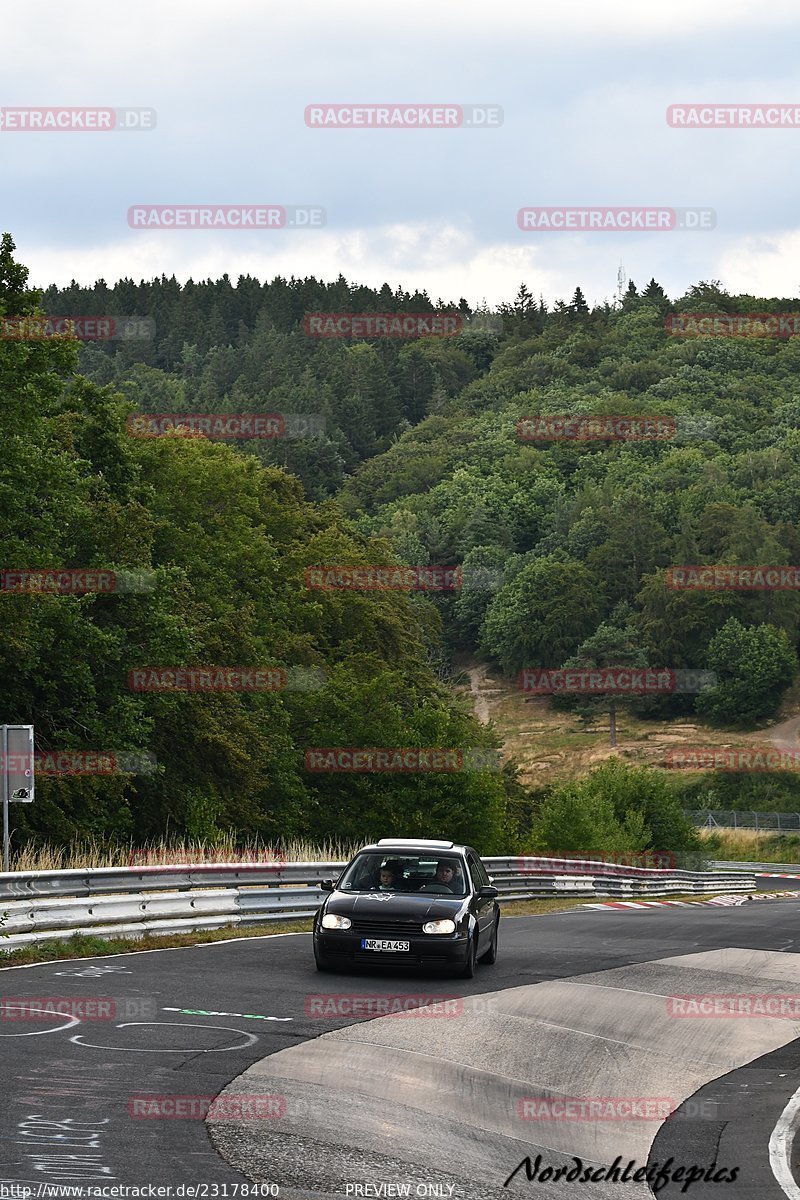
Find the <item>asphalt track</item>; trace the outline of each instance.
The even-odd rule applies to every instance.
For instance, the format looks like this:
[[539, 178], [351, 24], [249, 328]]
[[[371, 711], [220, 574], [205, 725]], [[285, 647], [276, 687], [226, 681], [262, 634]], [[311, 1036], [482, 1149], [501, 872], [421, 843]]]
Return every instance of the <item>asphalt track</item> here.
[[[726, 909], [708, 906], [503, 917], [499, 960], [469, 981], [393, 971], [340, 975], [315, 972], [307, 933], [0, 970], [6, 1017], [26, 998], [116, 999], [113, 1019], [54, 1018], [19, 1008], [20, 1020], [0, 1020], [0, 1184], [79, 1186], [172, 1186], [172, 1193], [205, 1197], [244, 1195], [241, 1185], [276, 1183], [291, 1200], [397, 1193], [379, 1186], [412, 1183], [410, 1194], [489, 1200], [505, 1195], [649, 1197], [645, 1183], [529, 1183], [522, 1169], [505, 1190], [502, 1183], [527, 1155], [550, 1166], [571, 1165], [577, 1153], [587, 1165], [665, 1162], [740, 1169], [737, 1183], [669, 1185], [662, 1197], [781, 1198], [767, 1159], [768, 1136], [797, 1085], [796, 1021], [783, 1019], [664, 1021], [664, 996], [699, 991], [800, 993], [800, 901], [786, 897]], [[522, 1096], [666, 1097], [681, 1107], [669, 1120], [534, 1121], [518, 1116]], [[256, 1122], [144, 1116], [133, 1102], [146, 1096], [215, 1096], [281, 1095], [282, 1115]], [[319, 995], [464, 997], [453, 1018], [318, 1016]]]

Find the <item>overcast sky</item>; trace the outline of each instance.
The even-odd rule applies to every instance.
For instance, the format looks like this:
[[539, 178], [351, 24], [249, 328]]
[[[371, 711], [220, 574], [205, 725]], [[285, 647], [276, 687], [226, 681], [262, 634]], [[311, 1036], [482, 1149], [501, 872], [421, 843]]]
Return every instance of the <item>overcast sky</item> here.
[[[614, 298], [619, 267], [640, 286], [654, 275], [673, 297], [700, 279], [718, 278], [731, 290], [792, 297], [800, 295], [800, 209], [797, 199], [800, 128], [675, 130], [666, 123], [668, 104], [695, 102], [800, 103], [797, 56], [800, 15], [796, 0], [667, 0], [574, 0], [557, 4], [531, 0], [404, 0], [403, 4], [298, 0], [276, 6], [248, 0], [139, 0], [131, 5], [30, 1], [4, 7], [1, 106], [132, 106], [156, 109], [157, 129], [139, 133], [0, 131], [3, 184], [0, 229], [11, 232], [34, 285], [162, 275], [189, 277], [308, 275], [427, 290], [433, 299], [499, 302], [512, 298], [522, 280], [549, 300], [569, 297], [578, 283], [592, 302]], [[520, 207], [561, 206], [699, 206], [716, 210], [716, 229], [697, 232], [521, 232], [516, 221]], [[314, 230], [134, 229], [127, 224], [131, 205], [309, 204], [324, 207], [328, 223]], [[318, 129], [305, 125], [305, 106], [329, 103], [487, 104], [503, 108], [503, 124], [494, 128]]]

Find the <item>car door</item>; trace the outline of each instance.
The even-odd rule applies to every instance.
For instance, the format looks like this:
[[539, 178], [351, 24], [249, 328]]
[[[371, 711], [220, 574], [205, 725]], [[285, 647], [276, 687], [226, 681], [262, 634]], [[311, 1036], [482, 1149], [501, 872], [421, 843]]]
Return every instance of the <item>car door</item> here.
[[[476, 894], [473, 900], [474, 908], [479, 931], [479, 951], [487, 947], [491, 939], [491, 935], [494, 918], [494, 900], [490, 898], [481, 898]], [[475, 893], [479, 892], [480, 888], [489, 885], [489, 880], [482, 863], [473, 852], [468, 852], [467, 857], [467, 864]]]

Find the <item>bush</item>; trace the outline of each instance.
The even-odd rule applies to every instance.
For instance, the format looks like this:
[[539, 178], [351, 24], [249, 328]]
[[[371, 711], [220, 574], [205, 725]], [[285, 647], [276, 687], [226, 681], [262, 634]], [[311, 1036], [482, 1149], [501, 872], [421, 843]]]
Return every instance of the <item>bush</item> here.
[[699, 849], [701, 845], [697, 832], [685, 816], [670, 782], [653, 769], [629, 767], [619, 759], [611, 759], [580, 780], [555, 786], [545, 798], [533, 823], [530, 850], [540, 850], [605, 853], [648, 850], [673, 852]]

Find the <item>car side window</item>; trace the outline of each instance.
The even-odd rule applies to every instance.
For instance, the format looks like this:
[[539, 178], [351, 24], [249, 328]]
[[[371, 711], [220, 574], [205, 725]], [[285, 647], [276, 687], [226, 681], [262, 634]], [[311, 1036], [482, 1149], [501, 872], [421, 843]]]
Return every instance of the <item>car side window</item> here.
[[477, 863], [484, 886], [492, 886], [492, 882], [489, 876], [486, 868], [480, 858], [478, 858]]
[[481, 876], [481, 868], [479, 864], [472, 855], [468, 855], [467, 861], [471, 879], [475, 890], [479, 890], [485, 884]]

